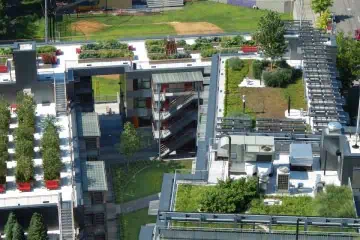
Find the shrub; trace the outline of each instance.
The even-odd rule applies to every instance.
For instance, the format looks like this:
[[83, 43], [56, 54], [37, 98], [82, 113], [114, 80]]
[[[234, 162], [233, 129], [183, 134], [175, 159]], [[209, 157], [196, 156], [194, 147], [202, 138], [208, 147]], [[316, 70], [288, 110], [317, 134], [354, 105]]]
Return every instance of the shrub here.
[[213, 55], [218, 53], [220, 51], [216, 49], [204, 49], [202, 50], [201, 51], [201, 57], [204, 58], [211, 57]]
[[52, 53], [42, 53], [41, 56], [42, 60], [44, 64], [56, 64], [57, 62], [57, 57]]
[[166, 55], [165, 53], [152, 54], [148, 55], [149, 59], [152, 60], [161, 60], [172, 59], [176, 59], [191, 58], [191, 54], [187, 52], [183, 53], [178, 53], [170, 55]]
[[221, 47], [226, 48], [230, 48], [236, 46], [241, 46], [243, 44], [244, 40], [244, 38], [240, 35], [239, 35], [235, 37], [222, 37], [221, 42]]
[[57, 48], [53, 46], [48, 45], [46, 46], [42, 46], [37, 48], [37, 53], [41, 54], [42, 53], [55, 53], [57, 49]]
[[0, 48], [0, 56], [2, 56], [11, 55], [12, 53], [12, 49], [10, 48]]
[[109, 50], [114, 49], [118, 49], [127, 50], [128, 48], [128, 44], [120, 43], [119, 41], [115, 40], [104, 40], [106, 41], [102, 41], [95, 43], [91, 43], [81, 46], [81, 50], [85, 51], [88, 50], [98, 50], [105, 49]]
[[252, 65], [253, 74], [255, 79], [261, 79], [262, 73], [262, 72], [266, 66], [268, 66], [270, 62], [265, 60], [266, 61], [255, 60]]
[[99, 50], [97, 51], [85, 51], [80, 53], [79, 58], [80, 59], [103, 58], [110, 58], [127, 57], [131, 57], [133, 56], [133, 52], [128, 50]]
[[149, 46], [147, 49], [148, 53], [165, 53], [165, 48], [163, 46], [155, 45], [151, 45], [153, 46]]
[[186, 41], [184, 40], [180, 40], [176, 42], [177, 46], [179, 47], [183, 47], [187, 45]]
[[265, 84], [268, 87], [285, 87], [292, 82], [292, 75], [293, 77], [292, 69], [286, 69], [280, 68], [270, 72], [267, 71], [263, 73], [263, 76]]
[[9, 216], [8, 214], [8, 217], [5, 227], [4, 231], [6, 235], [6, 240], [10, 239], [12, 240], [12, 231], [14, 226], [17, 222], [16, 216], [13, 212], [10, 212]]
[[149, 48], [147, 47], [157, 45], [159, 46], [163, 46], [164, 48], [165, 44], [165, 41], [163, 40], [146, 40], [145, 43], [146, 48]]
[[25, 125], [21, 125], [16, 129], [15, 130], [15, 141], [19, 140], [20, 141], [24, 140], [33, 141], [34, 139], [33, 135], [34, 133], [34, 128], [29, 127]]
[[217, 212], [226, 213], [243, 212], [247, 209], [249, 205], [252, 200], [258, 197], [257, 185], [258, 185], [256, 178], [250, 178], [248, 179], [242, 178], [237, 180], [229, 179], [225, 181], [220, 181], [214, 188], [210, 188], [202, 194], [200, 202], [200, 207], [201, 211], [208, 212]]
[[30, 226], [29, 224], [27, 239], [30, 240], [47, 240], [48, 238], [47, 231], [47, 227], [41, 214], [37, 213], [34, 213], [30, 221]]
[[233, 57], [228, 60], [229, 67], [233, 70], [240, 71], [245, 65], [244, 61], [239, 58]]

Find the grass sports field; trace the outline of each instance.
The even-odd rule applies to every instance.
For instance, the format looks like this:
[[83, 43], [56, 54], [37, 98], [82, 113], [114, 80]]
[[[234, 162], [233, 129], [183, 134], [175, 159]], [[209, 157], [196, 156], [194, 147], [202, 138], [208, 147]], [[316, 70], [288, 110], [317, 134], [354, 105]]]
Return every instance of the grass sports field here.
[[[80, 40], [87, 39], [100, 40], [116, 38], [135, 37], [141, 37], [172, 34], [170, 35], [181, 34], [187, 35], [194, 34], [199, 34], [229, 32], [252, 32], [256, 30], [260, 17], [264, 15], [266, 11], [262, 10], [254, 10], [249, 8], [241, 7], [218, 3], [203, 1], [201, 2], [187, 3], [182, 10], [175, 10], [151, 15], [133, 16], [129, 16], [97, 15], [84, 14], [77, 17], [75, 15], [65, 16], [62, 22], [58, 24], [58, 31], [60, 31], [60, 35], [63, 40]], [[39, 25], [39, 31], [36, 36], [40, 37], [43, 36], [43, 31]], [[283, 14], [282, 19], [291, 19], [290, 14]]]

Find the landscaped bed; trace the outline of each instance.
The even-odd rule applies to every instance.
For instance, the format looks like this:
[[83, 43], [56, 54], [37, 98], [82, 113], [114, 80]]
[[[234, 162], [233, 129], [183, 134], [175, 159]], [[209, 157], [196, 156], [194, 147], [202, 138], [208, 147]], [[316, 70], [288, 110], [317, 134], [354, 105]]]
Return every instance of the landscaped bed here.
[[116, 202], [121, 203], [126, 202], [161, 192], [161, 186], [164, 173], [173, 173], [177, 169], [191, 169], [192, 164], [192, 160], [182, 160], [180, 161], [172, 161], [160, 162], [156, 161], [152, 162], [148, 161], [135, 162], [130, 164], [128, 170], [126, 164], [113, 168], [113, 173], [112, 173], [116, 198]]
[[253, 77], [257, 78], [261, 77], [261, 72], [259, 73], [252, 66], [258, 62], [249, 60], [247, 60], [241, 70], [235, 70], [226, 65], [226, 84], [225, 107], [225, 116], [238, 116], [243, 115], [242, 95], [245, 95], [246, 101], [246, 114], [256, 117], [281, 118], [285, 117], [285, 112], [288, 108], [288, 98], [290, 95], [291, 101], [291, 109], [306, 109], [306, 102], [304, 92], [304, 87], [302, 77], [298, 77], [291, 83], [282, 88], [264, 87], [259, 88], [253, 87], [238, 87], [245, 77]]
[[112, 59], [116, 58], [117, 59], [128, 59], [134, 56], [133, 52], [132, 52], [130, 47], [128, 45], [115, 40], [109, 40], [105, 41], [101, 41], [96, 43], [92, 43], [81, 46], [81, 48], [79, 52], [79, 59], [96, 59], [100, 58], [107, 59], [107, 58]]
[[7, 166], [6, 162], [7, 162], [9, 157], [8, 150], [8, 136], [7, 136], [9, 129], [10, 119], [10, 115], [9, 104], [3, 99], [1, 99], [0, 102], [0, 193], [4, 192], [6, 189], [6, 182]]

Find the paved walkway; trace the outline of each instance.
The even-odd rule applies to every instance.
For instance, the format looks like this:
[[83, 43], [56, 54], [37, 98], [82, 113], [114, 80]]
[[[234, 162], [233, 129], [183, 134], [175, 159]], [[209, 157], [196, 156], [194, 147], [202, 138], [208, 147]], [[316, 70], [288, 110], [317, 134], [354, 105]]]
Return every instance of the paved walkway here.
[[117, 204], [116, 207], [116, 214], [121, 214], [133, 212], [147, 207], [149, 206], [150, 201], [157, 200], [159, 200], [159, 193], [158, 193], [142, 198], [141, 198], [131, 201], [121, 204]]

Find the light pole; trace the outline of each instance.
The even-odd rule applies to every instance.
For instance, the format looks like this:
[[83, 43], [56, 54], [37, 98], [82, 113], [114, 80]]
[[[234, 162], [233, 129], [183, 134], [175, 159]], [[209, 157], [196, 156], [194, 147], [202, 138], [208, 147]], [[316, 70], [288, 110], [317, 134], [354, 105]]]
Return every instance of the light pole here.
[[355, 138], [355, 143], [352, 147], [356, 149], [360, 148], [359, 147], [358, 142], [359, 135], [358, 137], [359, 124], [360, 110], [360, 95], [359, 93], [358, 109], [357, 119], [356, 130], [355, 136], [356, 140]]
[[45, 0], [45, 15], [44, 13], [45, 17], [45, 43], [48, 43], [48, 0]]
[[242, 95], [243, 109], [243, 113], [245, 114], [246, 101], [245, 97], [247, 96], [243, 95]]

